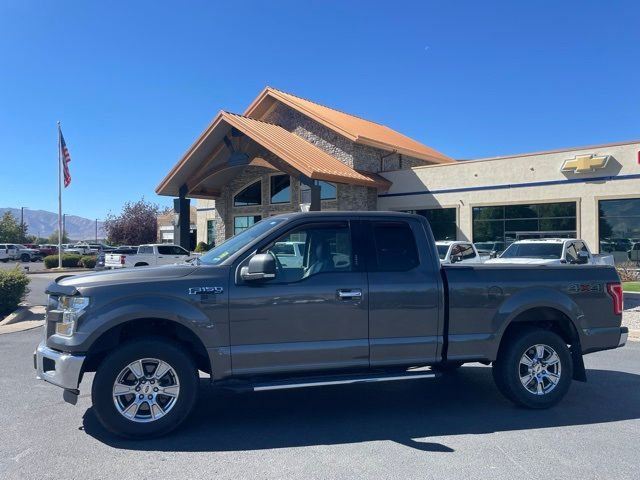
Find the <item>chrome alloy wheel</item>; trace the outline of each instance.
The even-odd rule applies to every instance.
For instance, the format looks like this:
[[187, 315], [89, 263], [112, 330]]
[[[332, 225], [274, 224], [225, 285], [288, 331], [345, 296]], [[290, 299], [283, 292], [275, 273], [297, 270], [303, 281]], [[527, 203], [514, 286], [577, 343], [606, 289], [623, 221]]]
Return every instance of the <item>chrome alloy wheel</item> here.
[[554, 390], [560, 380], [561, 374], [561, 361], [554, 349], [547, 345], [541, 344], [530, 346], [523, 354], [519, 363], [519, 370], [520, 380], [523, 386], [531, 393], [535, 395], [544, 395], [549, 393]]
[[123, 369], [116, 378], [113, 387], [113, 398], [116, 408], [120, 414], [129, 420], [136, 422], [145, 423], [155, 421], [167, 414], [176, 404], [180, 390], [179, 379], [176, 372], [172, 366], [162, 360], [151, 358], [146, 358], [132, 362]]

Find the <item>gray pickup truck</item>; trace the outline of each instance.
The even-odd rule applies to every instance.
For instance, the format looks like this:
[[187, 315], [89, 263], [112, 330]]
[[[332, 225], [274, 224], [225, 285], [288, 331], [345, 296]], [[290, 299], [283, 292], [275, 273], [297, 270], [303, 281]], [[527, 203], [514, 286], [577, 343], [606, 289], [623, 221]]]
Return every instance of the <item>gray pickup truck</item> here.
[[[188, 264], [96, 273], [58, 279], [47, 287], [49, 298], [44, 336], [33, 357], [38, 377], [64, 389], [63, 399], [75, 404], [84, 372], [96, 372], [92, 385], [92, 402], [98, 419], [110, 432], [129, 437], [161, 436], [178, 426], [189, 414], [197, 400], [200, 371], [209, 374], [211, 383], [230, 388], [255, 391], [357, 383], [429, 379], [469, 362], [492, 364], [496, 385], [505, 396], [517, 404], [532, 408], [546, 408], [558, 402], [567, 392], [572, 380], [586, 381], [583, 354], [624, 346], [628, 329], [621, 327], [622, 289], [616, 270], [609, 266], [515, 266], [451, 265], [441, 266], [429, 224], [420, 216], [397, 213], [371, 212], [356, 213], [318, 212], [283, 215], [267, 218]], [[302, 261], [285, 262], [286, 250], [273, 247], [290, 242], [301, 244]]]

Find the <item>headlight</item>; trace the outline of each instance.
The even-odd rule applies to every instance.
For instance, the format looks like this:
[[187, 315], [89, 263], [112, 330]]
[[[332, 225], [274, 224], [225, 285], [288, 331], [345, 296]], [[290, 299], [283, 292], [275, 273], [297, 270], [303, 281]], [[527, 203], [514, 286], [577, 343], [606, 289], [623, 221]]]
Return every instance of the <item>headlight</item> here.
[[56, 333], [65, 336], [72, 336], [76, 329], [77, 321], [89, 304], [89, 297], [69, 296], [61, 296], [58, 300], [58, 307], [57, 309], [62, 311], [62, 321], [56, 324]]

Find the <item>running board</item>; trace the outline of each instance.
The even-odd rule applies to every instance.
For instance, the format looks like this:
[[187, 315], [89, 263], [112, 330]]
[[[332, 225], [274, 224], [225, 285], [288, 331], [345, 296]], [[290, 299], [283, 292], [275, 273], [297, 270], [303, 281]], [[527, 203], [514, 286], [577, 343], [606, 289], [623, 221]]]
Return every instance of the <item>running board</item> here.
[[264, 383], [255, 383], [250, 387], [254, 392], [263, 391], [327, 386], [381, 382], [410, 380], [433, 379], [440, 375], [431, 371], [423, 371], [421, 372], [393, 373], [394, 374], [371, 374], [327, 377], [329, 376], [300, 378], [295, 382], [291, 379], [284, 381], [280, 381]]

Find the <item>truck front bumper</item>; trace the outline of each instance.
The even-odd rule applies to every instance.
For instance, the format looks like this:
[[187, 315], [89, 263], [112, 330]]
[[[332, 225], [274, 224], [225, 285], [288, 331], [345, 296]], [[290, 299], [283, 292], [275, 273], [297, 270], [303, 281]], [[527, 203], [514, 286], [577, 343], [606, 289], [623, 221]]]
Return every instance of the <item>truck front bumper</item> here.
[[38, 346], [34, 354], [34, 364], [37, 374], [37, 378], [62, 388], [65, 390], [64, 399], [73, 404], [78, 392], [78, 388], [81, 380], [82, 368], [86, 357], [83, 355], [74, 355], [54, 350], [47, 347], [43, 340]]

